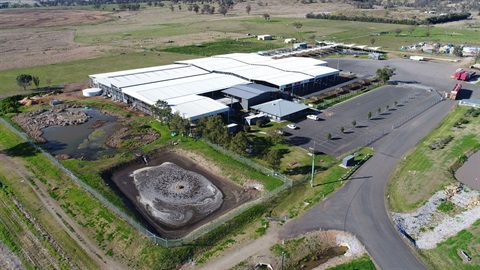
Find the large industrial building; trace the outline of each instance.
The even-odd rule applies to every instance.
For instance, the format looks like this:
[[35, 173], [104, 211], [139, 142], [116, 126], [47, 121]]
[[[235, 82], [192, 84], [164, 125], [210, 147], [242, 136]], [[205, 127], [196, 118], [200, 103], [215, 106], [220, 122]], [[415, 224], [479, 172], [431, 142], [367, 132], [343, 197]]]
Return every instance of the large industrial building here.
[[90, 75], [91, 86], [103, 89], [103, 94], [115, 99], [131, 104], [135, 108], [150, 113], [150, 107], [159, 100], [165, 101], [171, 106], [174, 113], [178, 112], [182, 117], [192, 120], [207, 116], [228, 112], [234, 103], [240, 103], [242, 109], [248, 111], [253, 105], [274, 100], [283, 95], [294, 96], [299, 96], [321, 90], [338, 75], [339, 71], [326, 66], [326, 62], [314, 59], [293, 57], [276, 60], [256, 54], [245, 54], [235, 53], [191, 60], [179, 61], [169, 65]]

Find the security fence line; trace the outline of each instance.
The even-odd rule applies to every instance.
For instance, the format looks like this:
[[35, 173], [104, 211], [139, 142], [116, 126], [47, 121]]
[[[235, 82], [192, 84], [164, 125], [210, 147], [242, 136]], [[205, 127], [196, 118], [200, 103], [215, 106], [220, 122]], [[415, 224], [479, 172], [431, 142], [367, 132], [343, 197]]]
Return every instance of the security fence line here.
[[258, 170], [263, 173], [267, 174], [271, 174], [283, 181], [283, 185], [273, 190], [268, 192], [261, 197], [236, 208], [203, 226], [184, 237], [179, 239], [166, 239], [158, 236], [147, 229], [126, 213], [103, 197], [100, 193], [93, 189], [61, 164], [50, 154], [28, 138], [26, 134], [18, 130], [7, 121], [0, 117], [0, 121], [25, 141], [30, 144], [72, 179], [101, 202], [109, 209], [115, 213], [154, 242], [165, 247], [176, 247], [181, 246], [192, 241], [216, 228], [252, 207], [269, 199], [280, 192], [293, 185], [293, 181], [284, 175], [273, 171], [261, 165], [232, 152], [222, 147], [203, 140], [205, 142], [213, 148], [221, 152], [230, 156], [236, 160]]

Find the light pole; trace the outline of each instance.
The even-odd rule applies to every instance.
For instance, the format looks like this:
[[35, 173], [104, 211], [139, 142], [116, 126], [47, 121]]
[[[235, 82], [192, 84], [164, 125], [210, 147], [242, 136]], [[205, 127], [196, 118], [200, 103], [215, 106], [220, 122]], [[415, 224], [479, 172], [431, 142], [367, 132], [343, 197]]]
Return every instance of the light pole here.
[[286, 252], [282, 251], [282, 259], [281, 270], [283, 270], [284, 262], [285, 253]]

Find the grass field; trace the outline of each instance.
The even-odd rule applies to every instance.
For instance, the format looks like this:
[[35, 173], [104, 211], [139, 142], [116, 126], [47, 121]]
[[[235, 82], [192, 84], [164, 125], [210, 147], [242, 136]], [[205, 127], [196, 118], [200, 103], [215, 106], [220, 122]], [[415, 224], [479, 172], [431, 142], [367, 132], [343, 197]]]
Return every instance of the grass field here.
[[[448, 168], [460, 157], [464, 155], [467, 151], [480, 148], [480, 129], [479, 131], [480, 118], [476, 117], [466, 117], [465, 113], [470, 108], [466, 107], [457, 106], [454, 111], [447, 116], [444, 121], [399, 163], [391, 179], [387, 185], [388, 204], [391, 210], [397, 212], [407, 212], [415, 209], [428, 200], [431, 195], [445, 186], [456, 182]], [[430, 146], [439, 140], [448, 136], [455, 138], [442, 149], [431, 150]], [[453, 128], [454, 124], [460, 122], [462, 118], [468, 120], [470, 123], [463, 124], [458, 128]]]
[[[186, 10], [171, 12], [166, 8], [147, 8], [137, 13], [118, 13], [118, 18], [101, 24], [78, 26], [69, 26], [67, 30], [75, 30], [75, 42], [97, 46], [103, 49], [105, 56], [92, 59], [84, 59], [56, 64], [0, 71], [0, 96], [10, 95], [23, 92], [14, 79], [21, 74], [30, 74], [40, 77], [40, 86], [44, 86], [48, 77], [51, 81], [51, 85], [61, 85], [88, 80], [88, 75], [106, 72], [166, 64], [170, 64], [177, 60], [182, 60], [218, 54], [238, 52], [253, 52], [289, 46], [283, 43], [284, 38], [295, 38], [300, 41], [328, 40], [349, 43], [372, 45], [370, 40], [375, 39], [374, 46], [380, 46], [387, 50], [399, 50], [400, 46], [426, 41], [446, 43], [480, 45], [480, 35], [475, 34], [476, 29], [453, 29], [433, 27], [428, 39], [425, 34], [425, 28], [418, 27], [410, 34], [407, 30], [409, 26], [374, 23], [323, 20], [300, 18], [272, 18], [267, 21], [260, 16], [225, 16], [195, 15]], [[272, 41], [259, 41], [252, 37], [247, 39], [246, 33], [253, 35], [269, 34], [277, 38]], [[60, 27], [41, 28], [44, 31], [56, 31], [65, 29]], [[292, 22], [300, 22], [302, 27], [297, 29], [292, 26]], [[404, 31], [397, 36], [393, 31], [398, 28]], [[30, 91], [35, 86], [29, 86]]]
[[[438, 244], [436, 249], [428, 250], [421, 251], [422, 256], [436, 269], [461, 269], [470, 270], [477, 269], [480, 261], [480, 257], [479, 253], [480, 249], [480, 221], [477, 221], [468, 229], [460, 231], [457, 235], [446, 240]], [[465, 262], [459, 254], [459, 250], [463, 250], [473, 259], [469, 262]]]

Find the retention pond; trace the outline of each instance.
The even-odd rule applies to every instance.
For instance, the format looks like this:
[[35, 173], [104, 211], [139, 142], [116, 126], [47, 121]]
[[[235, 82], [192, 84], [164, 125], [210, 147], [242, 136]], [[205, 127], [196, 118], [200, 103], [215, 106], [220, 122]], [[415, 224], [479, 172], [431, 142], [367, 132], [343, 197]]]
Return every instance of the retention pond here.
[[181, 238], [196, 229], [235, 208], [249, 201], [255, 197], [255, 193], [245, 189], [197, 164], [194, 159], [171, 151], [166, 151], [159, 156], [145, 163], [141, 159], [135, 164], [131, 165], [105, 176], [107, 183], [112, 183], [123, 198], [127, 199], [127, 203], [134, 212], [141, 215], [142, 222], [148, 222], [148, 228], [153, 228], [161, 237], [169, 239]]

